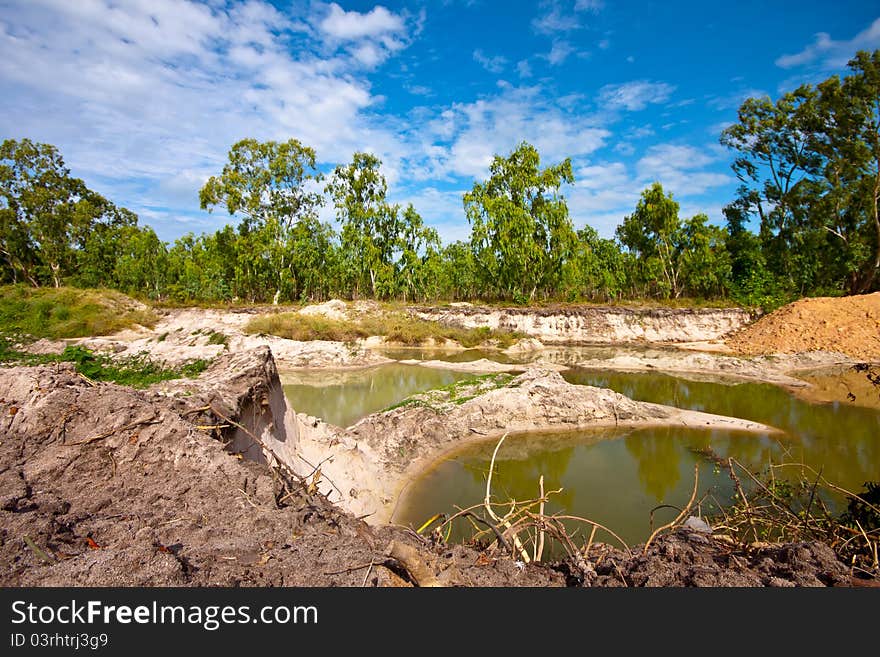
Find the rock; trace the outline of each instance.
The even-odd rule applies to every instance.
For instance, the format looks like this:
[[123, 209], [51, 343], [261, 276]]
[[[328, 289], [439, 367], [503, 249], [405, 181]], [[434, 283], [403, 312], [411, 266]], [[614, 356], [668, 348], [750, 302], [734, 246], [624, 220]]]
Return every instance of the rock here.
[[514, 355], [516, 354], [529, 353], [542, 350], [546, 347], [541, 341], [535, 338], [523, 338], [504, 350], [504, 353]]
[[689, 516], [683, 524], [683, 528], [693, 531], [706, 534], [711, 534], [713, 530], [706, 521], [701, 518], [694, 516]]

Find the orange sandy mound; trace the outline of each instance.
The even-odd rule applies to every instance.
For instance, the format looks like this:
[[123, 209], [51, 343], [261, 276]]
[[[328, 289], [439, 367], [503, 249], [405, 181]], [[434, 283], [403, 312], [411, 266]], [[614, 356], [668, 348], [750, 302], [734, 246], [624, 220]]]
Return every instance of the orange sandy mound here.
[[872, 294], [838, 298], [823, 297], [802, 299], [779, 309], [748, 326], [726, 340], [727, 345], [735, 351], [747, 354], [791, 353], [818, 350], [840, 352], [861, 360], [880, 360], [880, 292]]

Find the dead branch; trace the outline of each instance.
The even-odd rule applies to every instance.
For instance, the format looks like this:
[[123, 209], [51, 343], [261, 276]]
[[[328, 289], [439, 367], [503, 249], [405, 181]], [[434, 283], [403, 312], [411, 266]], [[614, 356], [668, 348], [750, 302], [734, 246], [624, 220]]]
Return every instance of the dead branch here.
[[[491, 492], [491, 484], [495, 461], [498, 452], [502, 444], [508, 435], [506, 432], [500, 439], [496, 445], [491, 458], [489, 470], [487, 478], [486, 493], [484, 500], [484, 506], [487, 512], [493, 520], [509, 529], [511, 525], [506, 518], [504, 519], [498, 517], [492, 508], [490, 500]], [[531, 561], [529, 556], [517, 534], [513, 534], [513, 542], [516, 549], [523, 561], [527, 563]]]
[[140, 426], [157, 424], [161, 422], [161, 418], [156, 419], [155, 413], [149, 418], [134, 421], [121, 427], [99, 434], [90, 437], [79, 441], [69, 443], [65, 443], [65, 446], [71, 446], [86, 445], [109, 437], [120, 431], [126, 431]]
[[434, 574], [431, 568], [427, 565], [419, 554], [418, 550], [409, 545], [392, 540], [385, 551], [385, 555], [393, 559], [403, 567], [414, 583], [420, 587], [443, 587], [444, 585]]
[[647, 554], [650, 545], [656, 536], [661, 532], [675, 526], [683, 519], [693, 506], [698, 491], [699, 475], [699, 464], [695, 465], [694, 487], [692, 495], [688, 503], [673, 521], [656, 529], [649, 537], [644, 546], [643, 554]]

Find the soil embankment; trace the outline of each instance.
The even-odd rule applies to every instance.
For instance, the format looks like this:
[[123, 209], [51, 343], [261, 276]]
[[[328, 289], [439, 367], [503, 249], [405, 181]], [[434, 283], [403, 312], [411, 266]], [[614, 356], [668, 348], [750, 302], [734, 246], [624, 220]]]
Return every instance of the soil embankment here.
[[[86, 380], [68, 365], [4, 368], [0, 377], [0, 583], [7, 586], [365, 585], [390, 586], [422, 583], [475, 586], [634, 585], [816, 585], [849, 583], [848, 569], [817, 543], [741, 550], [712, 537], [683, 531], [656, 540], [644, 557], [640, 550], [620, 551], [595, 545], [584, 568], [569, 563], [517, 565], [509, 556], [483, 554], [469, 547], [436, 545], [398, 527], [373, 527], [340, 509], [315, 490], [322, 479], [317, 469], [305, 464], [302, 479], [275, 465], [273, 454], [288, 449], [298, 456], [310, 439], [302, 434], [303, 417], [293, 429], [288, 409], [279, 404], [279, 381], [269, 350], [261, 349], [223, 358], [198, 381], [165, 384], [143, 391]], [[520, 388], [537, 393], [543, 377], [532, 376], [533, 386], [521, 381]], [[427, 581], [412, 573], [428, 574]]]
[[[271, 465], [250, 447], [257, 440], [275, 448], [295, 438], [279, 430], [286, 418], [277, 416], [277, 373], [267, 349], [246, 354], [248, 363], [222, 359], [203, 381], [178, 388], [139, 391], [110, 384], [91, 384], [66, 365], [1, 369], [0, 386], [0, 584], [7, 586], [252, 586], [409, 585], [404, 569], [385, 555], [390, 543], [412, 545], [419, 560], [441, 562], [435, 551], [402, 529], [370, 527]], [[518, 569], [508, 559], [492, 568], [476, 568], [477, 552], [457, 546], [435, 571], [454, 569], [443, 580], [461, 585], [561, 585], [565, 577], [549, 568]], [[369, 572], [358, 566], [373, 561], [378, 565]], [[249, 451], [256, 461], [241, 457]]]
[[819, 351], [837, 352], [861, 361], [880, 361], [880, 292], [861, 296], [805, 298], [782, 307], [727, 338], [726, 343], [734, 351], [749, 355]]
[[523, 333], [546, 344], [587, 344], [648, 342], [669, 343], [699, 342], [716, 340], [744, 326], [753, 319], [748, 311], [738, 308], [708, 309], [646, 308], [583, 306], [552, 308], [489, 308], [459, 305], [454, 307], [412, 309], [418, 317], [464, 328], [486, 327]]

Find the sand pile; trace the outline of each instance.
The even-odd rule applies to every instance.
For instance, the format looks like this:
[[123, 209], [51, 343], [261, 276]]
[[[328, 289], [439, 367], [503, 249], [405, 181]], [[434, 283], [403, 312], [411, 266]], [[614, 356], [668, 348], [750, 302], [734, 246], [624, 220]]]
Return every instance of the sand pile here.
[[880, 292], [872, 294], [838, 298], [823, 297], [802, 299], [779, 309], [733, 335], [725, 341], [734, 351], [749, 354], [791, 353], [817, 350], [839, 352], [860, 360], [880, 360]]

